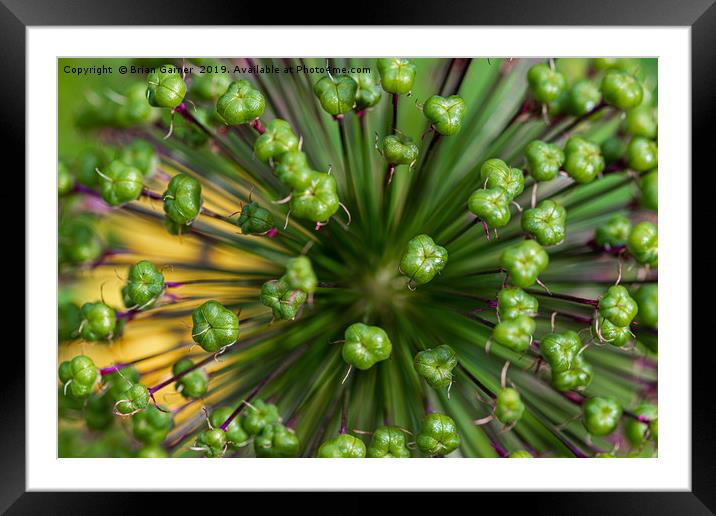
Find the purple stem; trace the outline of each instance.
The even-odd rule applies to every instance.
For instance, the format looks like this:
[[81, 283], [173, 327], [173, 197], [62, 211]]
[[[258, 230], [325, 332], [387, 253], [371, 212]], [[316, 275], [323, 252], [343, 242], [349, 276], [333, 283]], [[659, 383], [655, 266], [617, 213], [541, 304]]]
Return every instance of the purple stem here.
[[261, 135], [265, 133], [265, 129], [263, 125], [262, 125], [260, 120], [257, 116], [257, 118], [253, 120], [249, 125], [253, 128]]
[[505, 458], [509, 457], [509, 453], [496, 439], [492, 440], [491, 438], [491, 444], [492, 446], [501, 458]]
[[536, 295], [548, 296], [556, 299], [560, 299], [590, 306], [597, 307], [600, 302], [597, 300], [584, 298], [565, 294], [560, 294], [552, 292], [548, 294], [544, 292], [530, 289], [526, 290], [526, 292], [531, 294]]
[[124, 362], [122, 363], [118, 363], [104, 368], [100, 368], [99, 371], [100, 375], [103, 376], [111, 374], [116, 372], [132, 364], [128, 362]]

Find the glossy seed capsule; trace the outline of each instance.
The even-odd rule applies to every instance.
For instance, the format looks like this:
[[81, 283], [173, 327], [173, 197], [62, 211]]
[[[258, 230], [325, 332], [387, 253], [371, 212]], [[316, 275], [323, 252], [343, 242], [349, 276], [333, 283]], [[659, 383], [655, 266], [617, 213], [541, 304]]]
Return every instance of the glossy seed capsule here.
[[259, 117], [263, 114], [265, 107], [265, 99], [261, 92], [256, 89], [247, 80], [238, 80], [231, 83], [226, 91], [217, 101], [217, 112], [228, 125], [241, 125], [252, 121]]
[[192, 312], [192, 319], [193, 323], [192, 332], [192, 338], [198, 344], [207, 352], [216, 352], [235, 343], [239, 336], [239, 320], [237, 314], [226, 308], [221, 303], [211, 300], [204, 303]]
[[404, 94], [409, 92], [412, 88], [415, 79], [416, 69], [415, 65], [408, 59], [404, 58], [381, 58], [377, 60], [377, 66], [380, 76], [382, 88], [387, 92], [397, 94]]
[[324, 441], [319, 448], [317, 454], [317, 458], [364, 458], [367, 452], [365, 444], [358, 438], [348, 434], [342, 434], [334, 438]]
[[424, 418], [421, 427], [420, 431], [416, 437], [416, 443], [421, 452], [429, 456], [446, 455], [457, 449], [461, 444], [461, 440], [455, 423], [453, 419], [446, 415], [437, 413], [431, 413]]
[[455, 352], [449, 345], [441, 345], [434, 348], [422, 351], [416, 354], [414, 358], [414, 365], [416, 372], [428, 382], [433, 388], [440, 389], [448, 387], [452, 381], [453, 375], [452, 371], [457, 366], [458, 360]]
[[325, 76], [318, 80], [313, 86], [313, 90], [324, 110], [331, 115], [335, 116], [340, 115], [352, 110], [356, 102], [356, 97], [358, 90], [358, 85], [354, 79], [347, 75], [339, 75], [335, 76]]
[[443, 135], [452, 135], [456, 134], [460, 131], [466, 108], [464, 100], [460, 97], [455, 95], [447, 97], [442, 97], [438, 95], [433, 95], [427, 99], [423, 105], [423, 113], [427, 119], [431, 122], [433, 128], [439, 133]]
[[370, 368], [378, 362], [388, 359], [392, 351], [392, 344], [388, 336], [383, 329], [376, 326], [371, 326], [361, 323], [354, 323], [345, 330], [345, 340], [342, 350], [342, 356], [345, 362], [361, 370], [366, 370]]
[[521, 288], [526, 288], [532, 286], [536, 281], [540, 273], [545, 270], [549, 263], [549, 256], [539, 244], [533, 240], [525, 240], [506, 249], [502, 252], [500, 259], [500, 264], [509, 274], [509, 281], [514, 285]]
[[539, 244], [546, 246], [557, 245], [563, 241], [566, 233], [566, 210], [559, 204], [549, 199], [544, 199], [536, 207], [524, 211], [522, 215], [521, 222], [523, 230], [533, 236]]
[[399, 268], [401, 273], [406, 276], [416, 285], [422, 285], [432, 280], [444, 267], [448, 259], [448, 254], [445, 248], [437, 245], [429, 236], [423, 234], [415, 237], [408, 242], [407, 248], [401, 260]]

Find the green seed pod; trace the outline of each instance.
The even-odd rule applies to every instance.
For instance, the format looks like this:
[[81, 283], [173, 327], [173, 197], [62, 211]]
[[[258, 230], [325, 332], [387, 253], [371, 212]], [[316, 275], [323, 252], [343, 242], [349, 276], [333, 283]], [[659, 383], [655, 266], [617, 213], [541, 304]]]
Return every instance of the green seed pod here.
[[600, 150], [604, 158], [606, 163], [611, 164], [617, 162], [622, 159], [626, 152], [627, 146], [623, 140], [617, 136], [606, 139], [601, 145]]
[[573, 84], [586, 77], [592, 60], [585, 58], [560, 58], [555, 61], [556, 70], [563, 74], [568, 83], [569, 84]]
[[287, 261], [286, 272], [283, 278], [288, 284], [291, 289], [298, 289], [310, 294], [316, 291], [318, 281], [313, 269], [310, 259], [305, 256], [300, 256]]
[[473, 192], [468, 200], [468, 210], [489, 226], [497, 228], [505, 226], [510, 221], [510, 196], [503, 188], [497, 187], [485, 189], [479, 189]]
[[544, 246], [556, 245], [562, 242], [565, 236], [566, 214], [566, 210], [560, 205], [549, 199], [545, 199], [538, 204], [535, 208], [528, 209], [523, 213], [521, 221], [523, 230], [535, 237], [538, 243]]
[[145, 178], [151, 177], [158, 167], [159, 163], [159, 157], [154, 147], [146, 141], [142, 140], [134, 140], [132, 143], [124, 147], [120, 153], [120, 160], [126, 164], [139, 170]]
[[447, 415], [436, 413], [431, 413], [424, 418], [421, 428], [416, 438], [416, 443], [421, 452], [429, 456], [446, 455], [457, 449], [461, 444], [461, 440], [455, 422]]
[[388, 93], [401, 94], [408, 93], [412, 88], [414, 82], [416, 71], [416, 67], [409, 59], [403, 58], [381, 58], [377, 60], [377, 65], [383, 89]]
[[359, 73], [350, 74], [350, 76], [356, 83], [358, 87], [355, 100], [356, 100], [356, 110], [360, 111], [377, 105], [382, 96], [382, 91], [380, 85], [375, 79], [371, 72], [365, 72]]
[[203, 348], [206, 352], [216, 352], [226, 347], [234, 344], [238, 339], [240, 331], [239, 326], [239, 320], [237, 314], [226, 308], [221, 303], [211, 300], [204, 303], [192, 312], [192, 319], [193, 323], [192, 334], [193, 340]]
[[152, 445], [154, 446], [146, 446], [140, 449], [137, 453], [137, 458], [167, 458], [168, 456], [166, 449], [160, 446]]
[[181, 104], [186, 93], [186, 84], [179, 71], [174, 65], [163, 65], [147, 75], [147, 83], [146, 98], [151, 106], [165, 108], [173, 109]]
[[61, 221], [58, 228], [58, 259], [59, 263], [79, 264], [91, 262], [98, 260], [102, 254], [104, 247], [103, 241], [94, 229], [93, 224], [87, 218], [72, 218], [66, 221]]
[[[625, 419], [624, 426], [624, 435], [629, 443], [635, 448], [642, 446], [648, 435], [649, 423], [639, 421], [634, 418], [630, 417]], [[652, 422], [658, 417], [656, 405], [648, 403], [643, 403], [633, 410], [634, 415], [649, 418]]]
[[338, 197], [335, 178], [331, 175], [325, 173], [313, 172], [310, 179], [310, 183], [302, 190], [297, 189], [293, 192], [290, 204], [292, 214], [299, 218], [303, 218], [316, 222], [326, 221], [338, 210], [340, 202]]
[[299, 453], [299, 439], [293, 430], [277, 423], [266, 425], [256, 437], [254, 441], [254, 448], [257, 457], [266, 458], [287, 458], [298, 457]]
[[568, 92], [568, 103], [567, 108], [570, 114], [577, 117], [585, 115], [595, 108], [601, 102], [601, 93], [598, 87], [590, 80], [581, 80], [573, 85]]
[[523, 173], [520, 169], [510, 168], [504, 161], [494, 158], [486, 161], [482, 165], [480, 171], [481, 178], [484, 183], [485, 188], [494, 188], [498, 187], [504, 189], [508, 194], [510, 202], [524, 191], [524, 177]]
[[596, 58], [592, 60], [592, 64], [595, 70], [600, 71], [614, 69], [631, 72], [636, 72], [639, 67], [639, 60], [632, 58], [617, 58], [611, 57], [609, 58]]
[[248, 409], [245, 413], [242, 423], [243, 429], [250, 435], [254, 436], [259, 434], [265, 426], [280, 422], [279, 414], [276, 405], [266, 403], [262, 400], [256, 400]]
[[627, 148], [627, 157], [630, 168], [639, 172], [643, 172], [657, 167], [658, 163], [658, 148], [656, 142], [642, 137], [634, 137], [630, 142]]
[[416, 354], [414, 358], [414, 366], [417, 373], [427, 381], [429, 385], [436, 389], [440, 389], [448, 387], [452, 382], [452, 371], [457, 366], [458, 360], [455, 352], [449, 345], [441, 345], [434, 348], [422, 351]]
[[[202, 368], [198, 368], [181, 377], [176, 383], [176, 390], [181, 393], [184, 398], [195, 399], [203, 397], [206, 393], [208, 389], [209, 377], [206, 371]], [[172, 371], [173, 375], [177, 375], [194, 366], [193, 360], [184, 357], [174, 364]]]
[[237, 220], [237, 225], [241, 228], [242, 234], [249, 235], [263, 235], [274, 227], [274, 222], [271, 214], [267, 209], [260, 207], [255, 201], [243, 206], [240, 214]]
[[117, 413], [125, 415], [131, 415], [145, 409], [149, 405], [150, 397], [147, 387], [142, 384], [135, 383], [120, 395], [120, 399], [116, 402], [115, 409]]
[[551, 333], [544, 337], [540, 342], [540, 349], [544, 358], [550, 366], [553, 372], [561, 372], [576, 368], [578, 358], [578, 354], [583, 345], [579, 335], [575, 332], [571, 330], [563, 333]]
[[536, 328], [536, 324], [533, 318], [526, 315], [520, 315], [513, 319], [501, 320], [493, 329], [491, 338], [496, 342], [518, 353], [522, 353], [528, 349], [532, 341], [532, 336]]
[[63, 361], [60, 365], [58, 369], [58, 375], [61, 383], [65, 384], [72, 379], [73, 375], [71, 363], [70, 361]]
[[349, 434], [342, 434], [334, 438], [324, 441], [319, 448], [317, 454], [318, 458], [366, 458], [366, 447], [362, 440]]
[[229, 75], [225, 73], [202, 73], [193, 75], [190, 86], [192, 94], [198, 99], [208, 101], [214, 101], [228, 89], [231, 83], [231, 79]]
[[538, 300], [521, 289], [517, 288], [505, 287], [500, 290], [498, 294], [498, 301], [497, 310], [501, 319], [506, 320], [515, 319], [521, 315], [533, 317], [537, 315], [539, 307]]
[[498, 393], [495, 404], [495, 415], [500, 422], [506, 425], [513, 424], [520, 420], [523, 414], [525, 407], [517, 390], [508, 387], [503, 389]]
[[291, 151], [298, 151], [299, 140], [288, 122], [280, 119], [274, 119], [266, 125], [264, 133], [257, 138], [254, 145], [254, 152], [257, 158], [263, 162], [267, 162], [271, 159], [277, 159], [285, 153]]
[[[246, 444], [250, 438], [249, 434], [243, 429], [240, 419], [236, 416], [230, 423], [226, 429], [225, 436], [230, 448], [234, 450], [238, 449]], [[210, 412], [209, 421], [214, 429], [221, 427], [226, 420], [230, 417], [233, 412], [232, 407], [222, 407]]]
[[527, 160], [529, 173], [538, 182], [550, 181], [556, 177], [565, 160], [564, 152], [556, 145], [536, 140], [527, 145], [525, 152], [525, 156]]
[[410, 458], [411, 454], [406, 444], [406, 438], [405, 434], [400, 428], [388, 426], [381, 426], [374, 431], [369, 445], [367, 449], [367, 458]]
[[239, 125], [250, 122], [261, 116], [265, 108], [265, 99], [261, 92], [253, 87], [247, 80], [239, 80], [230, 84], [227, 90], [217, 101], [217, 112], [228, 125]]
[[566, 90], [567, 82], [564, 76], [560, 73], [552, 69], [544, 63], [540, 63], [532, 66], [529, 70], [527, 75], [528, 85], [533, 96], [538, 102], [547, 103], [556, 100], [561, 93]]
[[103, 169], [109, 165], [113, 160], [117, 159], [116, 150], [111, 148], [101, 147], [85, 149], [81, 154], [76, 165], [76, 177], [78, 182], [83, 185], [92, 188], [96, 188], [99, 184], [100, 177], [96, 172], [97, 169]]
[[401, 133], [393, 135], [390, 135], [383, 138], [382, 145], [383, 155], [387, 163], [394, 165], [410, 165], [416, 161], [420, 150], [410, 137]]
[[633, 299], [638, 303], [638, 320], [641, 325], [650, 328], [658, 328], [658, 285], [655, 283], [643, 284], [635, 290], [632, 295]]
[[139, 382], [140, 374], [133, 366], [122, 367], [121, 371], [116, 371], [102, 377], [103, 383], [107, 390], [107, 394], [112, 401], [116, 402], [122, 399], [125, 392], [131, 388], [134, 384]]
[[631, 222], [625, 215], [617, 214], [609, 218], [605, 223], [598, 227], [595, 233], [595, 242], [600, 247], [618, 247], [626, 244], [631, 228]]
[[555, 100], [545, 104], [543, 104], [547, 106], [547, 114], [551, 117], [555, 117], [563, 115], [567, 112], [569, 105], [569, 91], [564, 89]]
[[317, 173], [310, 168], [305, 153], [298, 151], [289, 151], [282, 155], [276, 166], [275, 170], [278, 177], [281, 182], [290, 188], [301, 191], [308, 189], [314, 177]]
[[97, 369], [91, 358], [84, 355], [77, 355], [70, 361], [61, 362], [59, 369], [59, 377], [67, 393], [72, 397], [76, 399], [83, 399], [88, 397], [91, 393], [95, 385], [98, 375]]
[[641, 201], [643, 206], [648, 209], [655, 211], [658, 211], [658, 169], [655, 169], [642, 175], [640, 181], [640, 187], [642, 196]]
[[639, 263], [646, 264], [653, 267], [658, 266], [658, 229], [656, 225], [647, 221], [642, 221], [634, 226], [631, 231], [628, 238], [627, 245], [629, 251]]
[[392, 351], [392, 345], [390, 340], [384, 330], [376, 326], [369, 326], [362, 323], [354, 323], [345, 330], [345, 341], [342, 348], [342, 356], [345, 362], [352, 365], [361, 370], [366, 370], [372, 367], [376, 363], [388, 359]]
[[616, 401], [610, 398], [597, 397], [593, 397], [586, 400], [583, 405], [584, 426], [591, 435], [598, 436], [604, 436], [613, 432], [616, 428], [622, 416], [622, 408]]
[[60, 342], [72, 340], [78, 336], [80, 327], [82, 320], [82, 315], [79, 306], [71, 302], [64, 302], [59, 304], [58, 305], [58, 338]]
[[72, 191], [74, 187], [74, 177], [70, 172], [67, 166], [64, 162], [58, 162], [58, 196], [62, 196], [66, 195]]
[[272, 309], [274, 318], [281, 320], [294, 320], [300, 308], [307, 299], [307, 295], [304, 291], [291, 289], [286, 280], [282, 277], [281, 279], [268, 281], [262, 285], [260, 296], [261, 303]]
[[442, 270], [447, 262], [448, 258], [448, 253], [445, 248], [437, 245], [428, 235], [423, 234], [415, 237], [408, 242], [407, 249], [401, 260], [399, 268], [401, 273], [409, 277], [411, 282], [417, 285], [422, 285], [432, 280], [436, 274]]
[[559, 372], [552, 370], [552, 383], [555, 389], [561, 391], [565, 391], [586, 388], [591, 382], [593, 375], [592, 369], [590, 365], [586, 363], [580, 354], [576, 359], [574, 368]]
[[655, 443], [658, 447], [658, 419], [659, 418], [653, 419], [649, 425], [649, 433], [650, 437], [654, 440]]
[[641, 85], [637, 79], [628, 73], [621, 71], [612, 69], [603, 77], [601, 85], [601, 91], [604, 99], [607, 103], [616, 107], [622, 110], [628, 110], [641, 104], [643, 96], [643, 90]]
[[142, 308], [150, 305], [156, 302], [163, 293], [165, 288], [165, 282], [163, 274], [157, 269], [155, 265], [146, 260], [142, 260], [129, 268], [126, 294], [131, 306]]
[[525, 240], [509, 247], [502, 252], [500, 259], [500, 266], [509, 272], [509, 281], [514, 285], [521, 288], [526, 288], [532, 286], [536, 281], [540, 273], [544, 271], [549, 263], [549, 257], [545, 250], [534, 240]]
[[143, 186], [143, 175], [140, 170], [117, 160], [110, 163], [100, 174], [100, 190], [103, 200], [112, 206], [117, 206], [138, 199], [141, 193]]
[[201, 184], [197, 180], [190, 176], [183, 174], [178, 174], [171, 179], [163, 196], [164, 200], [164, 210], [168, 218], [178, 225], [190, 225], [193, 221], [200, 213], [202, 201], [201, 190]]
[[624, 131], [630, 135], [652, 139], [656, 138], [658, 131], [658, 125], [655, 114], [655, 110], [650, 106], [643, 104], [627, 111], [624, 123]]
[[514, 452], [512, 452], [509, 456], [509, 458], [534, 458], [531, 453], [525, 450], [518, 450]]
[[588, 183], [594, 180], [599, 173], [601, 173], [605, 166], [605, 161], [601, 154], [600, 146], [583, 138], [576, 136], [572, 136], [567, 142], [565, 148], [565, 155], [566, 157], [564, 167], [566, 172], [578, 183]]
[[151, 404], [146, 409], [136, 414], [132, 418], [132, 428], [134, 437], [139, 441], [147, 445], [156, 445], [162, 442], [166, 437], [173, 426], [172, 413], [163, 411], [168, 409], [162, 405], [162, 410]]
[[638, 313], [638, 306], [635, 300], [629, 295], [629, 291], [623, 286], [619, 285], [613, 285], [608, 289], [606, 294], [599, 300], [598, 308], [600, 315], [604, 317], [617, 326], [627, 327]]
[[80, 334], [85, 341], [96, 341], [110, 339], [113, 335], [117, 324], [116, 313], [111, 307], [101, 302], [94, 303], [85, 303], [81, 309], [83, 320], [81, 325]]
[[615, 346], [620, 347], [624, 346], [629, 343], [632, 338], [633, 337], [629, 327], [622, 327], [615, 325], [609, 320], [603, 317], [600, 317], [594, 320], [594, 333], [600, 335], [601, 339]]
[[218, 427], [213, 429], [209, 429], [199, 434], [195, 443], [195, 447], [203, 450], [205, 457], [210, 458], [222, 458], [227, 448], [226, 433]]
[[128, 87], [124, 92], [124, 99], [120, 104], [112, 99], [112, 109], [107, 110], [112, 116], [106, 123], [100, 125], [107, 125], [122, 128], [128, 128], [143, 124], [149, 123], [156, 120], [158, 116], [157, 111], [147, 102], [147, 85], [143, 82], [135, 82]]
[[164, 218], [163, 224], [168, 233], [175, 236], [182, 235], [190, 232], [189, 226], [183, 224], [179, 224], [168, 218]]
[[464, 101], [461, 97], [454, 95], [448, 97], [444, 97], [437, 95], [433, 95], [425, 101], [423, 108], [423, 113], [438, 133], [445, 135], [452, 135], [456, 134], [460, 131], [466, 107]]
[[107, 396], [91, 395], [87, 399], [84, 412], [84, 419], [89, 430], [100, 431], [107, 429], [114, 421], [114, 417], [110, 400]]
[[323, 109], [329, 114], [334, 116], [343, 114], [353, 109], [356, 102], [356, 97], [358, 89], [358, 84], [349, 75], [339, 75], [335, 76], [325, 76], [318, 80], [313, 86], [313, 90], [319, 101]]

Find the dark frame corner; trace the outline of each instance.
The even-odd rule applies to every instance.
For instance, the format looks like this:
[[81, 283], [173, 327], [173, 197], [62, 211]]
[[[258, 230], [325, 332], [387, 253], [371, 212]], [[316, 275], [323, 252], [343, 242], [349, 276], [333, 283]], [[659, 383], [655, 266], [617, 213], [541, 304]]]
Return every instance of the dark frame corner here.
[[[458, 0], [445, 9], [439, 9], [423, 0], [408, 5], [402, 2], [382, 3], [379, 11], [355, 14], [338, 22], [356, 24], [468, 25], [646, 25], [691, 27], [692, 45], [692, 105], [698, 107], [692, 114], [693, 168], [703, 162], [704, 173], [714, 167], [706, 161], [716, 113], [716, 0], [542, 0], [525, 3], [520, 0], [487, 1], [481, 0]], [[182, 25], [190, 21], [191, 25], [272, 24], [336, 24], [332, 10], [315, 7], [307, 12], [284, 10], [268, 18], [259, 2], [204, 1], [200, 10], [188, 0], [176, 0], [170, 3], [133, 0], [113, 4], [88, 0], [0, 0], [0, 69], [3, 73], [3, 123], [0, 127], [4, 135], [6, 157], [14, 154], [17, 170], [25, 168], [25, 30], [28, 25]], [[565, 513], [606, 514], [716, 514], [716, 461], [714, 457], [716, 430], [710, 382], [709, 341], [693, 346], [692, 423], [692, 491], [681, 493], [552, 493], [511, 495], [510, 507], [517, 499], [532, 513], [558, 514], [561, 508]], [[0, 511], [16, 514], [54, 513], [61, 514], [76, 512], [78, 507], [91, 507], [94, 513], [115, 513], [122, 507], [134, 507], [147, 501], [147, 495], [95, 493], [25, 493], [25, 356], [22, 348], [14, 345], [16, 357], [3, 385], [3, 437], [0, 441]], [[165, 511], [173, 508], [163, 504], [180, 503], [185, 499], [177, 494], [160, 498]], [[364, 499], [350, 494], [355, 501], [353, 507], [368, 507]], [[287, 498], [271, 497], [277, 510]], [[693, 221], [715, 220], [712, 212]], [[293, 505], [304, 495], [293, 495], [289, 504]], [[704, 304], [693, 304], [696, 311], [705, 311]], [[426, 497], [427, 504], [439, 497]], [[696, 209], [705, 204], [694, 202]]]

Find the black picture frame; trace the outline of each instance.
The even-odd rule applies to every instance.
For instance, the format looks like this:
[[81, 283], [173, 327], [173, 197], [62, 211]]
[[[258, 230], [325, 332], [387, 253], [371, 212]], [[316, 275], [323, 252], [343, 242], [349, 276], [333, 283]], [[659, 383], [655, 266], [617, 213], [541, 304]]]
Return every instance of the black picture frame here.
[[[44, 25], [245, 25], [249, 24], [272, 25], [303, 23], [314, 25], [535, 25], [682, 26], [691, 28], [692, 107], [692, 141], [693, 169], [703, 163], [703, 175], [713, 174], [707, 138], [713, 138], [709, 126], [716, 118], [716, 0], [544, 0], [456, 1], [442, 8], [425, 1], [378, 3], [338, 15], [334, 4], [283, 4], [268, 12], [262, 2], [202, 1], [200, 6], [186, 0], [126, 0], [122, 2], [102, 2], [95, 0], [0, 0], [0, 71], [1, 75], [4, 158], [15, 158], [16, 170], [25, 170], [25, 108], [25, 75], [26, 27]], [[549, 493], [481, 494], [478, 509], [491, 502], [512, 509], [522, 505], [533, 514], [713, 514], [716, 509], [716, 471], [714, 457], [716, 430], [710, 382], [711, 371], [709, 342], [698, 343], [694, 335], [692, 350], [692, 488], [691, 492]], [[19, 345], [5, 342], [13, 368], [5, 367], [2, 394], [2, 418], [0, 446], [0, 510], [13, 514], [117, 513], [134, 511], [151, 500], [158, 501], [166, 512], [185, 503], [186, 493], [154, 498], [148, 494], [108, 493], [25, 493], [25, 352]], [[377, 507], [360, 495], [349, 495], [352, 501], [343, 500], [342, 507], [358, 511]], [[306, 498], [295, 493], [288, 498], [271, 496], [273, 509], [278, 512], [284, 502], [294, 507]], [[425, 511], [430, 503], [444, 503], [439, 495], [421, 494], [418, 499]], [[713, 212], [691, 217], [695, 223], [709, 223], [715, 219]], [[48, 94], [53, 94], [55, 70], [47, 70]], [[696, 317], [706, 317], [704, 304], [693, 303]], [[683, 334], [693, 331], [690, 320]], [[54, 114], [48, 114], [48, 123], [54, 123]], [[24, 190], [24, 180], [18, 190]], [[26, 342], [26, 346], [41, 344]]]

